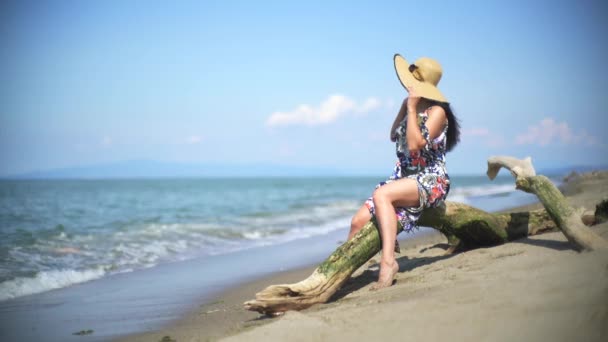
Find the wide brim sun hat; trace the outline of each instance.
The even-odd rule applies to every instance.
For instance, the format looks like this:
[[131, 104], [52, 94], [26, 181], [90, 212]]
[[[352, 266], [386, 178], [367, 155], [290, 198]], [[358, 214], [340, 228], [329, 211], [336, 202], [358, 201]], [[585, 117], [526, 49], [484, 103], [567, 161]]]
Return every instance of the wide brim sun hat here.
[[394, 67], [401, 84], [406, 88], [413, 87], [419, 96], [428, 99], [443, 102], [448, 102], [446, 98], [437, 87], [442, 75], [442, 70], [441, 66], [436, 60], [426, 57], [421, 57], [411, 65], [404, 57], [399, 54], [394, 54]]

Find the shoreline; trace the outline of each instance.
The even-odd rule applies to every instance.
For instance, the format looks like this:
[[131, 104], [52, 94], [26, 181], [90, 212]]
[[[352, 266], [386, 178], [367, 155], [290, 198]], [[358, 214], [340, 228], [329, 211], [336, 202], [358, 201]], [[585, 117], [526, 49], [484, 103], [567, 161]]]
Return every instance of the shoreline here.
[[[248, 311], [243, 308], [243, 303], [247, 300], [254, 298], [256, 292], [270, 285], [276, 284], [297, 282], [309, 276], [318, 267], [318, 262], [311, 261], [310, 265], [288, 270], [279, 271], [264, 275], [257, 278], [240, 283], [220, 292], [199, 304], [196, 308], [157, 330], [127, 335], [112, 339], [117, 342], [134, 342], [159, 341], [166, 336], [180, 341], [184, 340], [183, 335], [184, 330], [190, 331], [194, 329], [198, 332], [188, 333], [187, 341], [213, 341], [237, 334], [245, 330], [271, 323], [273, 318], [263, 316], [256, 312]], [[424, 230], [411, 237], [404, 236], [399, 239], [401, 251], [438, 244], [447, 243], [445, 237], [439, 232], [428, 230]], [[345, 293], [351, 287], [347, 283], [339, 292]]]
[[[268, 339], [310, 340], [301, 336], [311, 329], [316, 329], [325, 333], [312, 335], [311, 340], [320, 341], [349, 337], [359, 341], [366, 333], [370, 339], [378, 333], [371, 323], [366, 324], [364, 335], [352, 334], [349, 329], [360, 330], [356, 323], [357, 315], [375, 319], [368, 311], [379, 313], [386, 311], [396, 314], [393, 299], [399, 297], [399, 302], [424, 302], [429, 300], [428, 291], [446, 300], [451, 299], [451, 292], [446, 290], [449, 282], [460, 280], [457, 292], [467, 301], [475, 302], [463, 273], [485, 279], [483, 268], [500, 276], [505, 266], [510, 273], [514, 265], [521, 264], [523, 269], [512, 273], [521, 283], [530, 272], [535, 273], [525, 256], [529, 254], [547, 262], [558, 260], [571, 266], [562, 270], [558, 264], [548, 265], [546, 278], [569, 285], [578, 280], [577, 286], [588, 285], [592, 276], [608, 282], [608, 274], [602, 275], [597, 268], [608, 265], [608, 253], [587, 253], [587, 261], [576, 260], [577, 253], [571, 250], [562, 233], [558, 231], [533, 236], [496, 247], [478, 249], [449, 256], [443, 256], [445, 239], [440, 233], [431, 230], [430, 234], [399, 239], [403, 251], [398, 256], [400, 267], [396, 285], [386, 290], [373, 293], [366, 291], [377, 275], [376, 257], [354, 273], [351, 279], [328, 303], [320, 304], [299, 312], [289, 312], [280, 318], [266, 318], [255, 312], [246, 311], [242, 305], [245, 300], [252, 299], [258, 291], [269, 285], [296, 282], [306, 278], [316, 268], [317, 264], [263, 276], [256, 280], [244, 282], [222, 292], [183, 317], [158, 330], [120, 337], [115, 341], [160, 341], [164, 339], [182, 341], [213, 341], [223, 339], [239, 341]], [[485, 331], [468, 332], [459, 330], [451, 335], [457, 339], [474, 338], [503, 340], [534, 336], [544, 339], [546, 334], [559, 341], [583, 336], [589, 340], [601, 340], [608, 332], [598, 322], [608, 326], [608, 305], [599, 304], [593, 316], [583, 323], [587, 330], [569, 334], [552, 325], [551, 320], [534, 318], [538, 325], [514, 332], [503, 331], [497, 318], [488, 319], [493, 330], [502, 334], [500, 338]], [[587, 204], [597, 200], [605, 191], [607, 182], [603, 178], [598, 189], [596, 181], [576, 185], [577, 190], [566, 194], [573, 205]], [[487, 297], [486, 301], [499, 301], [485, 309], [488, 315], [496, 315], [507, 321], [512, 314], [516, 324], [524, 324], [516, 315], [534, 310], [538, 303], [520, 308], [497, 310], [504, 304], [499, 298]], [[586, 293], [575, 293], [574, 303], [566, 303], [577, 307], [577, 314], [581, 315], [584, 308], [576, 300], [585, 302], [587, 306], [597, 303], [608, 303], [608, 291], [596, 287]], [[494, 212], [516, 212], [542, 208], [542, 204], [536, 202]], [[563, 324], [574, 317], [569, 312], [556, 310], [548, 316]], [[546, 291], [542, 286], [548, 285], [541, 281], [540, 288], [525, 296], [524, 301], [532, 302]], [[424, 340], [439, 338], [438, 331], [449, 332], [439, 327], [437, 332], [427, 331], [418, 335]], [[491, 283], [507, 297], [513, 296], [513, 288]], [[592, 228], [608, 239], [608, 222]], [[377, 321], [378, 326], [388, 325], [389, 330], [394, 328], [387, 315], [384, 320]], [[444, 310], [459, 311], [458, 306], [443, 304]], [[498, 260], [509, 265], [491, 269]], [[527, 291], [527, 287], [518, 283], [517, 291]], [[434, 281], [426, 281], [429, 271], [435, 277]], [[335, 314], [340, 324], [325, 324], [333, 320]], [[563, 295], [550, 297], [557, 303]], [[435, 312], [431, 319], [444, 319]], [[539, 304], [543, 305], [554, 306], [553, 302]], [[475, 287], [483, 285], [473, 280]], [[355, 325], [347, 322], [355, 319]], [[477, 319], [486, 319], [476, 314]], [[426, 324], [421, 320], [417, 324]]]

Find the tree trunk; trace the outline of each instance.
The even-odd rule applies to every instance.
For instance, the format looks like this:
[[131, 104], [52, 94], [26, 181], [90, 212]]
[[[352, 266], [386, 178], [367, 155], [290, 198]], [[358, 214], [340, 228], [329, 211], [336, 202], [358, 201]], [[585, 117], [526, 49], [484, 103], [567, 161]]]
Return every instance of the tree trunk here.
[[581, 218], [569, 204], [565, 198], [547, 177], [540, 175], [541, 176], [523, 177], [519, 177], [516, 182], [517, 188], [530, 193], [535, 193], [545, 208], [547, 212], [563, 233], [576, 251], [589, 251], [604, 248], [608, 248], [608, 243], [597, 234], [583, 224]]
[[536, 176], [530, 157], [520, 160], [510, 157], [502, 156], [488, 158], [488, 175], [491, 180], [496, 176], [501, 167], [507, 168], [516, 179], [516, 188], [529, 193], [533, 193], [537, 196], [551, 218], [566, 237], [576, 251], [589, 251], [602, 248], [608, 248], [608, 242], [584, 225], [580, 215], [570, 206], [565, 198], [562, 194], [548, 178], [542, 175]]
[[[380, 249], [381, 244], [378, 230], [374, 220], [371, 220], [350, 240], [343, 244], [322, 263], [316, 269], [308, 278], [295, 284], [277, 285], [270, 286], [256, 294], [256, 299], [245, 303], [246, 309], [270, 315], [289, 310], [301, 310], [314, 304], [326, 302], [342, 285], [345, 281], [349, 279], [351, 274], [376, 254]], [[398, 225], [398, 232], [402, 231], [402, 226]]]
[[[318, 303], [324, 303], [350, 278], [351, 274], [381, 250], [381, 242], [375, 220], [371, 220], [353, 238], [342, 245], [323, 262], [316, 269], [308, 278], [295, 284], [273, 285], [256, 294], [256, 299], [245, 303], [246, 309], [270, 315], [290, 310], [300, 310]], [[544, 210], [507, 214], [491, 214], [465, 204], [446, 202], [445, 206], [425, 210], [419, 221], [420, 225], [432, 227], [457, 238], [465, 247], [497, 245], [556, 227]], [[402, 227], [399, 223], [398, 232], [402, 232]]]
[[485, 246], [497, 245], [528, 236], [555, 229], [556, 226], [546, 211], [542, 209], [524, 212], [492, 214], [465, 204], [447, 201], [445, 205], [436, 208], [426, 209], [421, 216], [418, 223], [422, 226], [431, 227], [438, 230], [447, 236], [452, 236], [466, 249]]
[[[605, 247], [607, 242], [583, 225], [580, 216], [575, 213], [552, 183], [545, 176], [536, 176], [530, 158], [519, 160], [509, 157], [493, 157], [488, 160], [488, 178], [493, 179], [502, 167], [508, 168], [517, 179], [517, 188], [537, 194], [546, 209], [527, 212], [492, 214], [461, 203], [447, 202], [441, 207], [425, 209], [419, 221], [420, 225], [435, 228], [447, 236], [449, 240], [456, 241], [466, 248], [496, 245], [559, 227], [577, 250], [584, 250]], [[256, 299], [245, 303], [246, 309], [270, 315], [290, 310], [300, 310], [318, 303], [324, 303], [350, 278], [351, 274], [381, 250], [381, 241], [375, 221], [371, 220], [351, 240], [344, 243], [332, 254], [306, 279], [294, 284], [272, 285], [256, 294]], [[399, 223], [398, 233], [403, 230]]]

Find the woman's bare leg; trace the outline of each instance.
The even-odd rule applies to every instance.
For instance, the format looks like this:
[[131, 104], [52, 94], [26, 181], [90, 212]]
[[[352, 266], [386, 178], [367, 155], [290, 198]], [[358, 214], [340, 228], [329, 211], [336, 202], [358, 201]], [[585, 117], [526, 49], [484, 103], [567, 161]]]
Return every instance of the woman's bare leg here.
[[[348, 240], [352, 239], [363, 227], [370, 220], [372, 216], [367, 206], [363, 205], [352, 218], [350, 230], [347, 241]], [[394, 250], [396, 253], [400, 253], [400, 248], [397, 240], [395, 240], [395, 245]]]
[[419, 200], [418, 187], [415, 180], [405, 178], [387, 184], [379, 188], [374, 192], [373, 199], [375, 207], [376, 218], [378, 222], [380, 230], [382, 245], [382, 255], [380, 265], [380, 273], [378, 281], [372, 289], [379, 289], [385, 287], [391, 286], [395, 275], [398, 271], [398, 266], [395, 259], [394, 253], [397, 228], [397, 220], [395, 212], [395, 207], [419, 206]]
[[368, 209], [366, 205], [362, 205], [355, 215], [353, 217], [351, 221], [351, 226], [350, 231], [348, 236], [348, 240], [352, 239], [363, 227], [371, 218], [371, 214]]

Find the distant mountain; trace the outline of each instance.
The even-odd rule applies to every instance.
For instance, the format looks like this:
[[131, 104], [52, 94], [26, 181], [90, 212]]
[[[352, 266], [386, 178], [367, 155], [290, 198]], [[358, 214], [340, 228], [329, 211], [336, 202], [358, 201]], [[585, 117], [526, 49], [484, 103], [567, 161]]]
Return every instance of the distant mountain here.
[[270, 177], [285, 176], [319, 176], [344, 175], [344, 173], [332, 168], [292, 166], [256, 163], [258, 164], [230, 164], [208, 163], [183, 163], [142, 160], [134, 160], [111, 163], [45, 170], [31, 172], [5, 177], [11, 179], [89, 179], [112, 178], [176, 178], [199, 177], [261, 177], [266, 176]]

